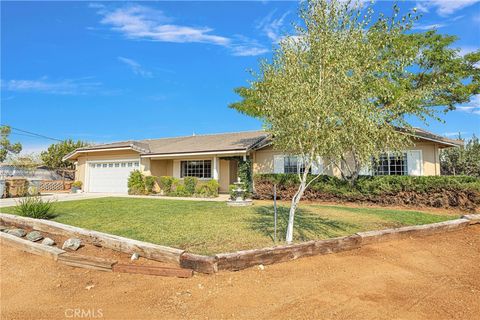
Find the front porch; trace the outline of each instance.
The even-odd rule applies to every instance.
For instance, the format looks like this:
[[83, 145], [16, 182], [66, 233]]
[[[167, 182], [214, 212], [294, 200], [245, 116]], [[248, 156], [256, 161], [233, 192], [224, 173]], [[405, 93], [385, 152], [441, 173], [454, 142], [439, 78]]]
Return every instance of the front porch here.
[[225, 155], [221, 154], [207, 155], [159, 155], [155, 156], [141, 157], [140, 169], [144, 175], [150, 175], [158, 177], [163, 176], [171, 176], [182, 180], [185, 177], [196, 177], [200, 182], [214, 179], [219, 182], [219, 193], [229, 193], [229, 186], [238, 179], [238, 165], [240, 161], [246, 159], [246, 155], [239, 153]]

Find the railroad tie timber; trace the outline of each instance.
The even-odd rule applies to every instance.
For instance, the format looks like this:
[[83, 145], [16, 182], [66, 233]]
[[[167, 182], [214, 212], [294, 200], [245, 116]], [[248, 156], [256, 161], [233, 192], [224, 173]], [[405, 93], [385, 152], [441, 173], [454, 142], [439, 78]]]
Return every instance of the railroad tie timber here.
[[90, 269], [109, 272], [112, 272], [112, 267], [118, 262], [114, 260], [96, 257], [80, 255], [79, 254], [63, 253], [58, 256], [57, 262], [74, 267]]

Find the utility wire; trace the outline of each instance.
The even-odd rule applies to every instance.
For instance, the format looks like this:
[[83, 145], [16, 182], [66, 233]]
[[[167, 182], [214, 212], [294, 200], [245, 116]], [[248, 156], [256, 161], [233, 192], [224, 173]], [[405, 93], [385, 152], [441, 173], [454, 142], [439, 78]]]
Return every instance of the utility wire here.
[[[11, 129], [28, 134], [32, 136], [33, 136], [46, 139], [51, 140], [62, 142], [63, 140], [58, 139], [50, 137], [40, 134], [39, 134], [32, 132], [21, 129], [20, 129], [13, 127], [9, 126]], [[21, 135], [23, 134], [16, 133], [16, 134]], [[0, 125], [4, 126], [5, 125], [1, 124]], [[25, 135], [24, 133], [23, 135]]]

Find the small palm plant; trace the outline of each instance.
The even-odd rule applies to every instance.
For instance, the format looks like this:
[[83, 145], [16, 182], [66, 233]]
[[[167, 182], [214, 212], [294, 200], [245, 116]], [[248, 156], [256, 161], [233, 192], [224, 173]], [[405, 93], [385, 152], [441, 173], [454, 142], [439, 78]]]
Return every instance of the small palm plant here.
[[50, 219], [56, 216], [53, 211], [53, 201], [49, 200], [44, 200], [39, 196], [29, 196], [19, 200], [14, 208], [14, 212], [19, 215], [22, 216], [39, 219]]

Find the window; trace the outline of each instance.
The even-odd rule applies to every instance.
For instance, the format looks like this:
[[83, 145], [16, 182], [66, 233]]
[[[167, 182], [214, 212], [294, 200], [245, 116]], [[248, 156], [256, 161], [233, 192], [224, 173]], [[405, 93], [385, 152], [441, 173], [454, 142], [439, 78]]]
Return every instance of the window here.
[[126, 163], [124, 162], [122, 162], [121, 165], [121, 167], [126, 167]]
[[108, 166], [109, 167], [113, 167], [113, 163], [109, 163]]
[[107, 166], [107, 164], [105, 162], [102, 166], [104, 167], [102, 168], [106, 168]]
[[138, 162], [134, 162], [134, 166], [137, 167], [139, 167], [139, 163]]
[[117, 168], [121, 165], [119, 163], [115, 163], [115, 167]]
[[[300, 157], [294, 156], [287, 156], [285, 157], [284, 158], [284, 173], [304, 173], [305, 171], [305, 163], [298, 158]], [[311, 173], [311, 169], [310, 167], [309, 173]]]
[[194, 161], [181, 161], [181, 171], [180, 178], [188, 177], [207, 178], [212, 178], [211, 171], [211, 160], [198, 160]]
[[132, 162], [128, 162], [128, 167], [132, 167]]
[[407, 153], [399, 154], [391, 154], [382, 154], [378, 160], [374, 159], [373, 160], [374, 175], [408, 175], [407, 164]]

